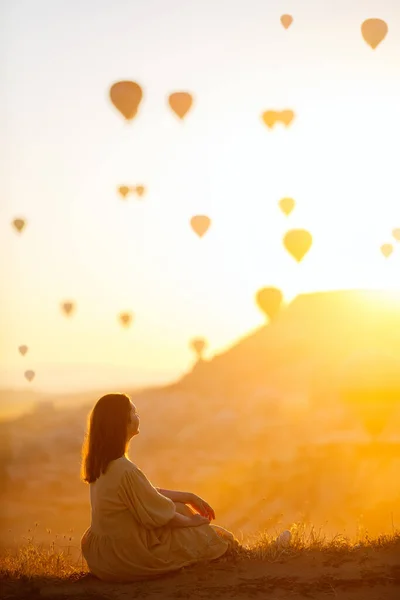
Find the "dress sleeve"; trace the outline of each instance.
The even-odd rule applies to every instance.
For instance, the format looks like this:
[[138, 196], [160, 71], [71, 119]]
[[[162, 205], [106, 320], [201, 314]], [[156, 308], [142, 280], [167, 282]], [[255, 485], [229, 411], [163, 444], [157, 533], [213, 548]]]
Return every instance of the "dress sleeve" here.
[[165, 525], [174, 517], [176, 510], [175, 504], [173, 501], [159, 493], [138, 467], [124, 473], [119, 490], [119, 495], [122, 501], [140, 524], [149, 529], [161, 527]]

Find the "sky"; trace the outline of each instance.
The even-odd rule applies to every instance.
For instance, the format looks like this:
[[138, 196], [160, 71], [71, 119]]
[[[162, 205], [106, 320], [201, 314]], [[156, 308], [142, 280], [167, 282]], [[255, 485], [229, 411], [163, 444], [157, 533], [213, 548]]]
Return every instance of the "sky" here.
[[[288, 302], [299, 293], [344, 288], [400, 288], [400, 245], [392, 238], [392, 230], [400, 227], [400, 176], [398, 166], [400, 126], [400, 3], [395, 0], [273, 0], [34, 0], [2, 0], [0, 7], [2, 93], [0, 97], [0, 327], [0, 386], [25, 389], [64, 391], [112, 386], [119, 388], [171, 381], [192, 367], [195, 357], [188, 343], [194, 336], [208, 339], [207, 358], [219, 353], [266, 320], [254, 302], [255, 291], [267, 285], [280, 288]], [[137, 117], [128, 124], [108, 99], [110, 86], [120, 80], [137, 81], [144, 90]], [[283, 248], [282, 237], [290, 228], [306, 228], [313, 236], [312, 248], [300, 264]], [[386, 39], [373, 51], [361, 36], [361, 22], [372, 17], [384, 19], [390, 28]], [[183, 122], [168, 108], [167, 95], [180, 90], [191, 91], [195, 103]], [[296, 114], [291, 126], [268, 129], [260, 118], [265, 110], [287, 108]], [[207, 214], [213, 223], [205, 236], [199, 239], [189, 226], [191, 216]], [[121, 184], [146, 186], [146, 195], [122, 200], [116, 189]], [[293, 197], [297, 205], [288, 218], [277, 208], [281, 197]], [[122, 328], [117, 317], [121, 311], [132, 311], [135, 317], [130, 328]], [[74, 300], [76, 312], [68, 319], [60, 309], [61, 301]], [[22, 234], [17, 233], [10, 222], [20, 216], [28, 222]], [[382, 243], [393, 243], [394, 253], [386, 260], [379, 250]], [[294, 23], [286, 31], [280, 23], [281, 14], [292, 14]], [[29, 384], [22, 375], [27, 368], [35, 370], [35, 379]], [[17, 350], [22, 343], [30, 348], [23, 358]]]

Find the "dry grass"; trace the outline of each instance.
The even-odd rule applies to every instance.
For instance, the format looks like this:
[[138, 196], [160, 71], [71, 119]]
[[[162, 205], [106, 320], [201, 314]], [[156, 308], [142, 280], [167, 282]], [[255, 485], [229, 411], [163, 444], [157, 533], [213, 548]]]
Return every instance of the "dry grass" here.
[[[38, 543], [35, 539], [35, 534], [38, 526], [36, 522], [34, 529], [28, 529], [28, 536], [23, 536], [21, 544], [14, 550], [5, 549], [0, 556], [0, 579], [28, 579], [40, 577], [61, 579], [77, 577], [87, 573], [87, 567], [81, 554], [78, 561], [72, 560], [72, 550], [77, 548], [74, 544], [72, 535], [60, 537], [56, 535], [46, 543]], [[47, 533], [51, 537], [51, 530], [47, 529]]]
[[301, 523], [295, 523], [289, 528], [292, 535], [290, 543], [287, 547], [280, 547], [275, 542], [275, 537], [262, 532], [244, 549], [247, 558], [272, 562], [276, 562], [313, 552], [317, 552], [329, 556], [333, 554], [344, 555], [349, 554], [357, 550], [370, 549], [370, 550], [385, 549], [400, 545], [400, 531], [394, 531], [390, 534], [381, 535], [376, 538], [370, 538], [367, 532], [359, 532], [355, 539], [351, 539], [339, 533], [330, 539], [323, 533], [322, 528], [317, 531], [314, 526]]
[[[319, 553], [328, 559], [333, 556], [344, 559], [352, 553], [358, 550], [390, 550], [396, 548], [400, 549], [400, 531], [370, 539], [367, 532], [362, 533], [352, 540], [340, 534], [328, 539], [321, 529], [317, 531], [313, 526], [308, 526], [302, 523], [294, 523], [290, 528], [292, 536], [290, 544], [284, 547], [277, 545], [276, 536], [261, 531], [250, 543], [229, 551], [222, 559], [226, 561], [236, 561], [244, 559], [271, 562], [283, 562], [313, 552]], [[77, 560], [73, 560], [72, 551], [80, 548], [75, 545], [73, 536], [54, 537], [47, 543], [39, 543], [35, 541], [35, 532], [37, 523], [34, 530], [28, 530], [28, 536], [24, 536], [22, 543], [15, 550], [4, 550], [0, 556], [0, 580], [30, 580], [36, 578], [49, 578], [61, 580], [74, 580], [85, 576], [88, 572], [87, 566], [81, 554]], [[52, 531], [46, 530], [50, 537]]]

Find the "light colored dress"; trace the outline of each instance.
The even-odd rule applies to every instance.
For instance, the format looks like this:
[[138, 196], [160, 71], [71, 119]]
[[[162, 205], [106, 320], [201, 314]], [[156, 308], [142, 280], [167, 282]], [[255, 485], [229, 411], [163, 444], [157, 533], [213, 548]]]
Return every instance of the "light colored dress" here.
[[125, 582], [153, 578], [203, 560], [215, 559], [223, 555], [230, 546], [236, 544], [236, 538], [224, 528], [209, 524], [194, 527], [174, 528], [167, 525], [177, 512], [190, 515], [190, 509], [185, 505], [176, 503], [159, 493], [142, 471], [124, 455], [118, 459], [110, 462], [106, 472], [90, 485], [91, 515], [91, 526], [86, 530], [81, 539], [82, 553], [87, 562], [90, 572], [104, 581]]

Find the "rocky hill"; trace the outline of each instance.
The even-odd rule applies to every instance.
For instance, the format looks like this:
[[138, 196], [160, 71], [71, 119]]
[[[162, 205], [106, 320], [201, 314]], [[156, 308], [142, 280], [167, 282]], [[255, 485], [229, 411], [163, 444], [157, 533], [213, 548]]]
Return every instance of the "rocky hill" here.
[[336, 369], [345, 358], [357, 352], [371, 350], [400, 356], [400, 294], [372, 291], [349, 290], [300, 295], [270, 324], [252, 333], [222, 354], [215, 356], [212, 360], [199, 362], [193, 370], [174, 385], [170, 389], [203, 391], [209, 393], [230, 391], [235, 394], [251, 393], [258, 394], [264, 389], [278, 388], [282, 392], [296, 396], [307, 395], [315, 389], [315, 385], [330, 388], [332, 384], [332, 377], [337, 375]]

